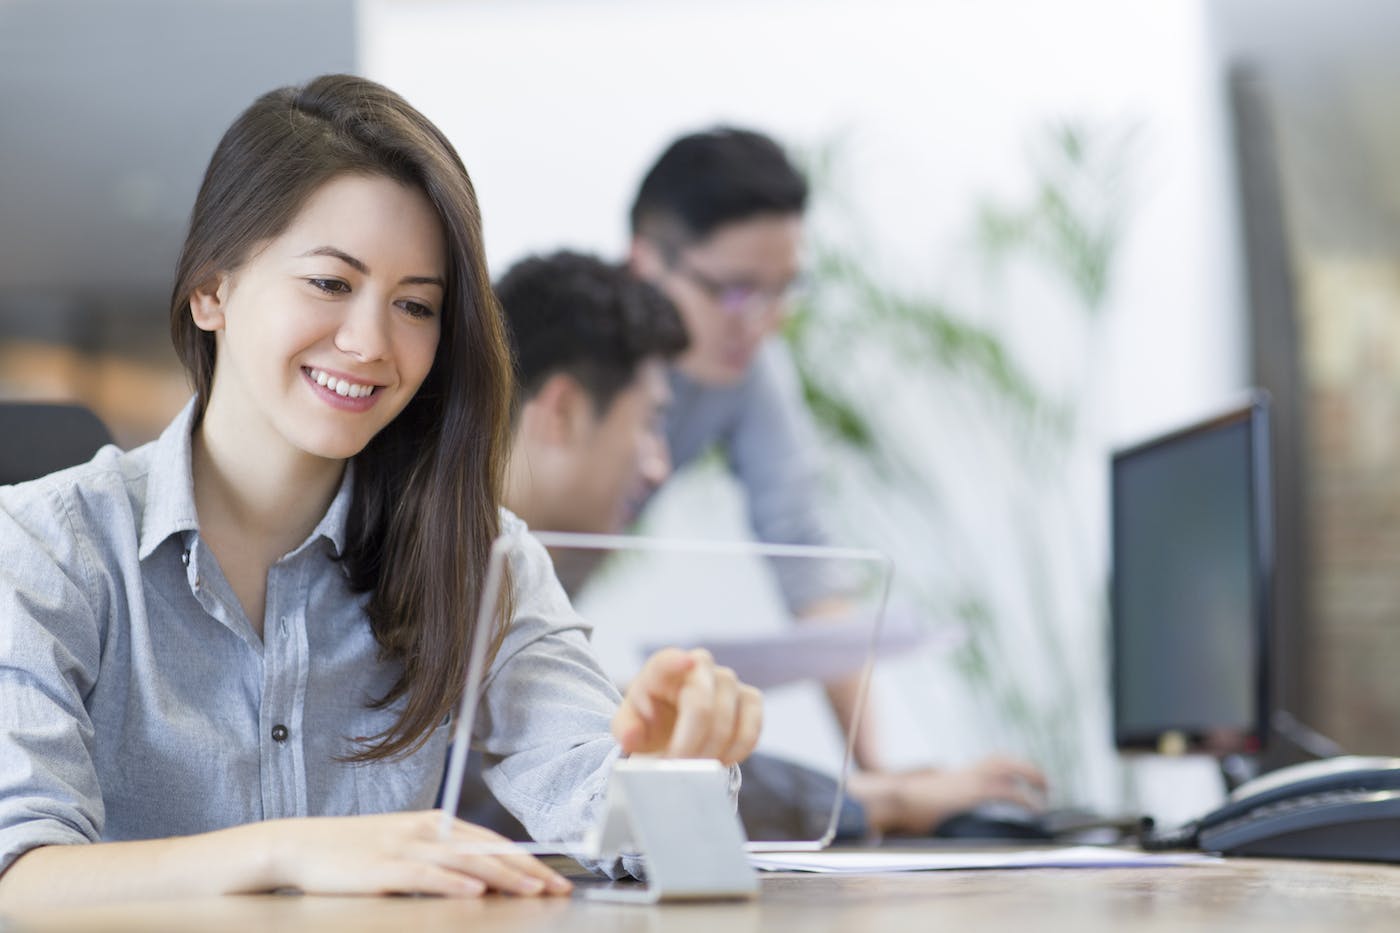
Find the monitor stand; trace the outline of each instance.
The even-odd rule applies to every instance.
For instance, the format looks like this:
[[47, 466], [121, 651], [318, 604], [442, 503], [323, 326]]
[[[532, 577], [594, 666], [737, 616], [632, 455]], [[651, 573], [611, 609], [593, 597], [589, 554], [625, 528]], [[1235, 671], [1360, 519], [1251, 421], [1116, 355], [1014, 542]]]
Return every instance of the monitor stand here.
[[1125, 756], [1124, 767], [1128, 783], [1129, 809], [1152, 817], [1156, 825], [1166, 827], [1181, 825], [1214, 809], [1224, 802], [1227, 790], [1219, 759], [1213, 755], [1201, 753], [1173, 754], [1144, 753]]

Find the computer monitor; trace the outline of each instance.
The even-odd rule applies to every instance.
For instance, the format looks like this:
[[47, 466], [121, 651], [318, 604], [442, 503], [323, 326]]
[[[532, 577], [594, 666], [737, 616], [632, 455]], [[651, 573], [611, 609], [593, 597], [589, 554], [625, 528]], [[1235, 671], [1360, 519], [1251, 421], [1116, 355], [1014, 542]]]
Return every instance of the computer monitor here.
[[1272, 514], [1267, 396], [1261, 393], [1222, 414], [1116, 452], [1111, 466], [1111, 604], [1113, 719], [1116, 745], [1122, 750], [1159, 747], [1164, 743], [1223, 755], [1261, 750], [1268, 730], [1268, 638], [1272, 576]]

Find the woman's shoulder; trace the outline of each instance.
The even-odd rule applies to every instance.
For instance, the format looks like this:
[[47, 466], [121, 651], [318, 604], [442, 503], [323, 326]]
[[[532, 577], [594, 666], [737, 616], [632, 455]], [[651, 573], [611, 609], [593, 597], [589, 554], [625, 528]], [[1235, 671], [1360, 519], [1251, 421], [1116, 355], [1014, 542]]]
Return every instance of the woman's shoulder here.
[[[108, 444], [85, 463], [24, 483], [0, 488], [0, 515], [36, 537], [52, 535], [61, 540], [70, 538], [96, 551], [95, 557], [104, 564], [116, 561], [131, 567], [130, 561], [144, 559], [154, 548], [175, 532], [196, 528], [191, 475], [191, 427], [195, 405], [192, 399], [154, 440], [127, 451]], [[0, 535], [11, 538], [12, 526]], [[0, 541], [0, 545], [9, 547], [13, 541]]]
[[118, 538], [134, 543], [139, 536], [140, 503], [143, 499], [153, 443], [127, 451], [111, 444], [104, 446], [87, 462], [21, 483], [0, 487], [0, 517], [6, 527], [0, 529], [0, 547], [24, 546], [24, 539], [30, 539], [53, 545], [63, 540], [77, 538], [92, 544]]
[[141, 448], [127, 452], [111, 443], [100, 448], [90, 460], [28, 481], [0, 487], [0, 505], [12, 515], [48, 514], [75, 501], [125, 496], [130, 482], [139, 482], [144, 476], [142, 465]]
[[[548, 653], [559, 656], [578, 650], [583, 643], [574, 633], [586, 639], [588, 627], [573, 609], [569, 598], [556, 575], [554, 562], [549, 551], [531, 532], [525, 521], [502, 506], [500, 510], [500, 539], [507, 546], [498, 552], [505, 558], [512, 595], [511, 604], [512, 614], [507, 632], [493, 662], [493, 669], [499, 669], [512, 658], [528, 655], [539, 645], [549, 644]], [[566, 642], [557, 641], [561, 636], [573, 639]]]
[[508, 508], [503, 505], [498, 508], [500, 531], [500, 535], [515, 535], [528, 530], [525, 522]]
[[506, 508], [500, 507], [500, 540], [508, 545], [505, 550], [518, 620], [520, 616], [537, 615], [552, 619], [565, 615], [572, 615], [568, 599], [557, 578], [553, 559], [547, 549], [531, 532], [525, 521]]
[[502, 505], [499, 509], [500, 520], [498, 540], [509, 544], [506, 553], [517, 590], [524, 581], [522, 575], [532, 582], [543, 573], [552, 574], [549, 554], [531, 532], [525, 521]]

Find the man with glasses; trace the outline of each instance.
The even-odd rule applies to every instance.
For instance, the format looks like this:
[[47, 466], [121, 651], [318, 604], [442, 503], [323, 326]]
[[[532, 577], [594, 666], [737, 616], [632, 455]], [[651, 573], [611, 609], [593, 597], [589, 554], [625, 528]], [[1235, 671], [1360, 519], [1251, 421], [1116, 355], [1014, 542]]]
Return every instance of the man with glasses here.
[[[777, 336], [797, 281], [808, 185], [773, 139], [752, 131], [723, 127], [682, 137], [671, 144], [645, 176], [632, 207], [630, 265], [636, 275], [658, 287], [677, 306], [691, 345], [674, 361], [670, 371], [672, 402], [667, 431], [673, 464], [678, 469], [717, 445], [745, 492], [750, 523], [759, 541], [817, 546], [828, 542], [817, 506], [818, 466], [812, 427], [790, 357]], [[773, 565], [789, 611], [800, 617], [818, 614], [841, 600], [839, 591], [814, 562], [789, 561]], [[832, 705], [844, 729], [852, 727], [857, 684], [854, 680], [827, 686]], [[858, 732], [857, 763], [868, 770], [878, 768], [874, 739], [866, 721]]]
[[[722, 127], [685, 136], [670, 144], [644, 178], [631, 210], [630, 268], [657, 287], [676, 305], [691, 342], [671, 365], [671, 402], [667, 431], [672, 462], [677, 470], [718, 444], [746, 494], [751, 527], [760, 541], [814, 546], [827, 543], [818, 508], [818, 464], [813, 429], [790, 358], [777, 336], [800, 276], [799, 266], [808, 184], [775, 141], [751, 130]], [[890, 815], [871, 819], [889, 831], [924, 832], [937, 821], [933, 808], [909, 819], [909, 801], [974, 804], [991, 798], [1029, 803], [1044, 791], [1044, 779], [1033, 766], [997, 756], [963, 769], [893, 773], [883, 770], [868, 715], [857, 732], [856, 763], [861, 770], [851, 776], [849, 788], [872, 815], [887, 809]], [[840, 610], [840, 582], [822, 574], [819, 562], [791, 561], [773, 565], [790, 612], [801, 618]], [[853, 679], [827, 685], [827, 694], [844, 731], [852, 728], [858, 682]]]

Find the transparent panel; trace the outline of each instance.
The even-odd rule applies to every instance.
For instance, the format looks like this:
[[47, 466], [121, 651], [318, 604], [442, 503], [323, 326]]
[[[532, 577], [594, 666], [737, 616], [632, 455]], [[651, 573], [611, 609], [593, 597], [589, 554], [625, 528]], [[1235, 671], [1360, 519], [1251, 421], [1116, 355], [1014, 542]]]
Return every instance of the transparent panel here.
[[[592, 647], [605, 672], [622, 691], [651, 653], [664, 647], [702, 648], [764, 694], [764, 726], [756, 753], [741, 765], [743, 780], [739, 806], [751, 850], [815, 849], [831, 841], [842, 819], [843, 786], [855, 734], [844, 734], [826, 697], [825, 684], [844, 682], [864, 688], [877, 655], [906, 652], [922, 639], [915, 626], [883, 624], [891, 567], [877, 551], [612, 536], [572, 535], [545, 532], [533, 536], [546, 547], [576, 610], [592, 626]], [[454, 813], [466, 757], [466, 724], [474, 721], [490, 639], [489, 627], [479, 623], [445, 788], [444, 811]], [[484, 606], [496, 606], [501, 596], [501, 573], [518, 541], [503, 537], [494, 548]], [[536, 840], [528, 850], [588, 854], [581, 838]], [[784, 603], [783, 591], [808, 594], [796, 612]]]

